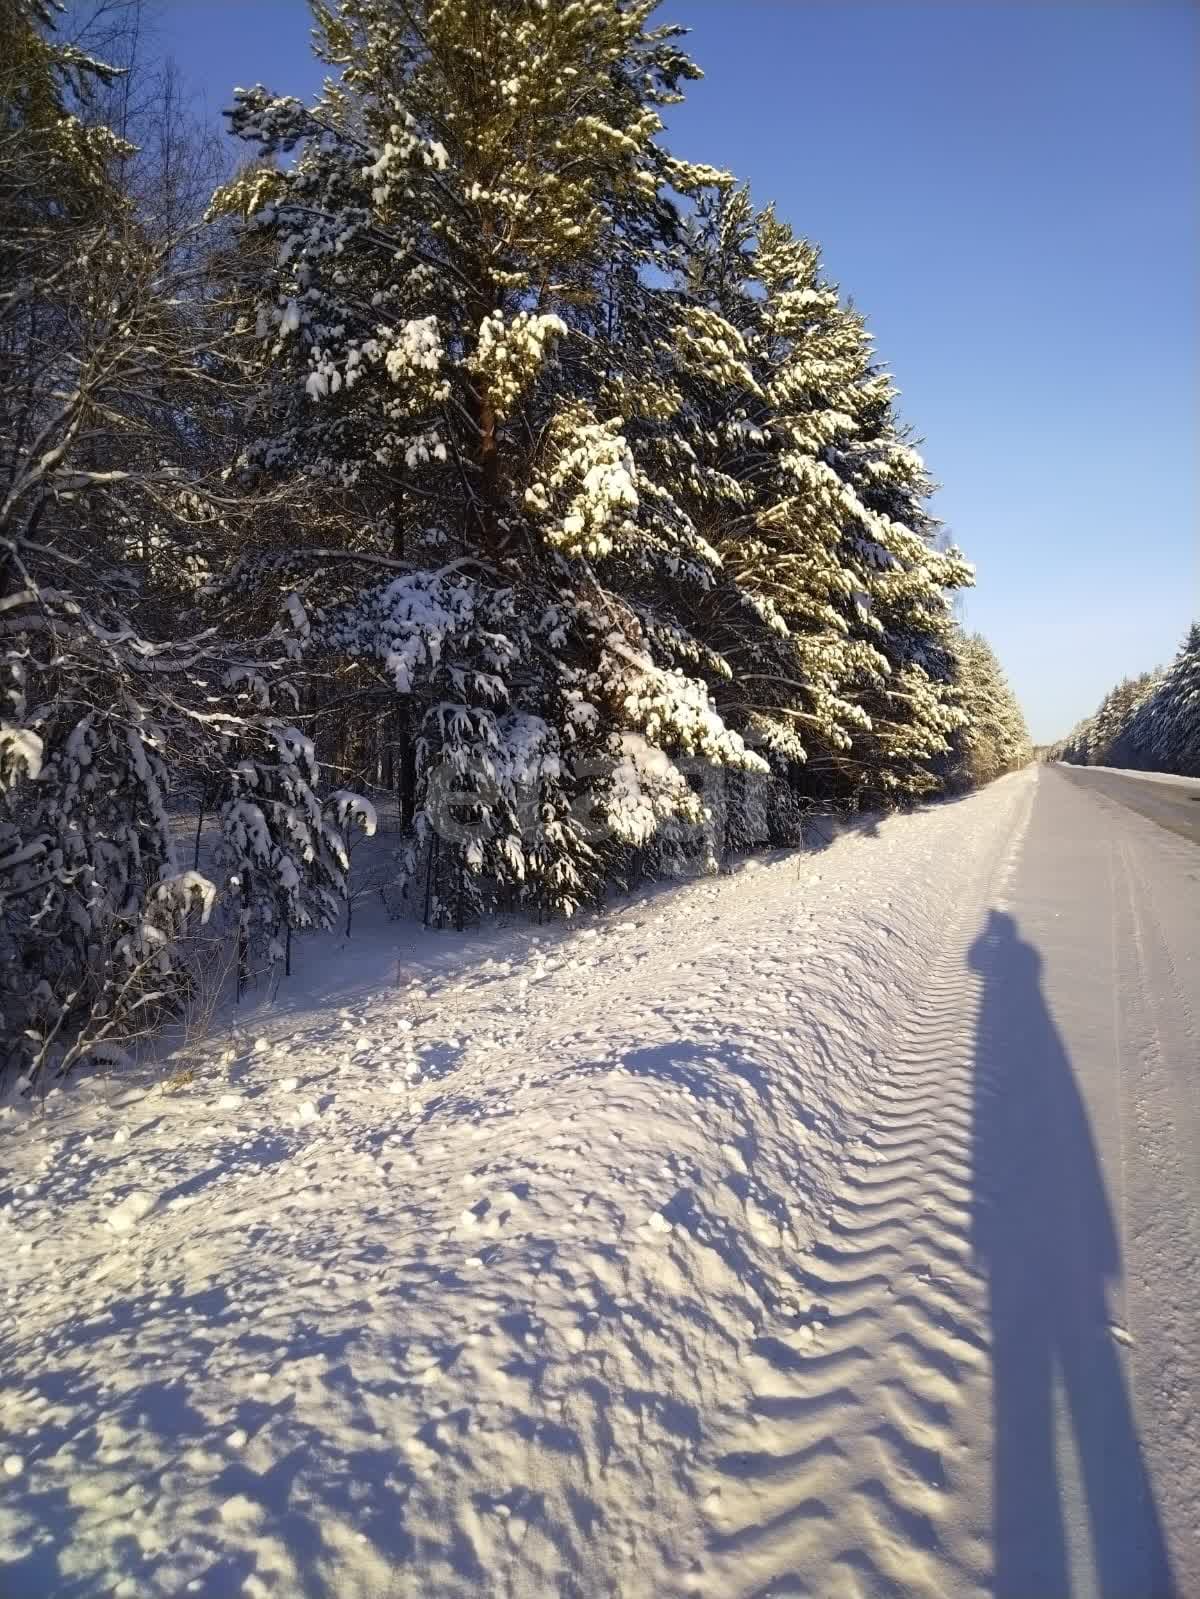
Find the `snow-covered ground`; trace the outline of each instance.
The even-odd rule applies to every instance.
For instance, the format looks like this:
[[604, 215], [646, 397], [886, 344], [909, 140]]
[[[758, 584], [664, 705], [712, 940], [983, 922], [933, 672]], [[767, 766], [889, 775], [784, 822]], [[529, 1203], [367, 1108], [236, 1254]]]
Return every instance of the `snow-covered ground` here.
[[[1128, 1046], [1136, 1074], [1160, 1073], [1125, 1113], [1083, 1083], [1114, 1081], [1114, 1007], [1089, 942], [1114, 959], [1107, 904], [1072, 905], [1072, 884], [1045, 885], [1092, 829], [1116, 826], [1089, 796], [1049, 771], [1008, 778], [969, 798], [847, 830], [831, 846], [643, 896], [615, 915], [568, 929], [499, 928], [475, 939], [414, 937], [364, 924], [364, 938], [304, 945], [297, 977], [228, 1036], [193, 1046], [161, 1074], [83, 1078], [32, 1119], [12, 1111], [0, 1124], [0, 1590], [7, 1599], [264, 1595], [388, 1599], [928, 1594], [1029, 1594], [1031, 1527], [1052, 1579], [1088, 1540], [1073, 1482], [1124, 1531], [1144, 1573], [1185, 1572], [1200, 1494], [1195, 1441], [1196, 1182], [1195, 1099], [1175, 1055], [1196, 1015], [1181, 957], [1195, 914], [1167, 907], [1157, 922], [1169, 967], [1154, 972], [1158, 1056], [1140, 1034]], [[1147, 953], [1152, 859], [1200, 879], [1200, 852], [1131, 815], [1135, 838], [1091, 840], [1110, 865], [1117, 845], [1138, 855], [1136, 949]], [[1094, 1273], [1062, 1213], [1100, 1229], [1117, 1171], [1143, 1188], [1119, 1200]], [[1056, 1382], [1071, 1391], [1078, 1465], [1054, 1470]], [[1078, 1558], [1101, 1592], [1158, 1596], [1159, 1587], [1123, 1589], [1104, 1538]], [[1135, 1260], [1133, 1307], [1104, 1294], [1120, 1277], [1118, 1234]], [[1126, 1513], [1105, 1495], [1103, 1459], [1116, 1460]], [[1045, 994], [1027, 952], [1028, 918], [1045, 957]], [[1134, 1395], [1149, 1465], [1120, 1407]], [[1052, 1024], [1056, 988], [1083, 1005]], [[1178, 1272], [1169, 1314], [1150, 1307]], [[1076, 1406], [1090, 1381], [1099, 1423]], [[1126, 972], [1126, 999], [1152, 989]], [[1125, 1165], [1108, 1163], [1116, 1127]], [[1012, 1395], [1012, 1426], [992, 1415]]]

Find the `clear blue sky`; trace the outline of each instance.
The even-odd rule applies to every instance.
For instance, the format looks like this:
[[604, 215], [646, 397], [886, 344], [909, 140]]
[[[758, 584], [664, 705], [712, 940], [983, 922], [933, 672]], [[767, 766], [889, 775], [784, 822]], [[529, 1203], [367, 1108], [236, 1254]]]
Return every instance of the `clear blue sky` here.
[[[946, 0], [925, 5], [677, 0], [659, 14], [692, 27], [691, 51], [707, 75], [671, 119], [670, 142], [679, 154], [731, 169], [823, 249], [828, 272], [866, 313], [941, 487], [934, 507], [978, 566], [978, 588], [965, 600], [965, 620], [995, 644], [1040, 742], [1062, 734], [1119, 678], [1170, 658], [1200, 604], [1196, 477], [1196, 93], [1192, 85], [1200, 14], [1192, 4]], [[214, 115], [234, 85], [262, 81], [280, 92], [311, 94], [321, 77], [309, 54], [304, 0], [162, 0], [159, 45], [176, 57]]]

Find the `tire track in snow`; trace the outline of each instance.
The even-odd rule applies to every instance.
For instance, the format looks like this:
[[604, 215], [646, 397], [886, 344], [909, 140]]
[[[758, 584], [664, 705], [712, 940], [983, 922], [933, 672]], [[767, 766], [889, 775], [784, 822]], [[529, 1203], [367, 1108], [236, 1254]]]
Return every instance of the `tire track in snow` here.
[[[1189, 1528], [1190, 1539], [1177, 1538], [1170, 1554], [1179, 1594], [1200, 1593], [1200, 1515], [1188, 1489], [1195, 1472], [1181, 1469], [1180, 1450], [1195, 1451], [1200, 1410], [1200, 1226], [1189, 1181], [1189, 1164], [1197, 1158], [1195, 1048], [1188, 1055], [1166, 1048], [1165, 1038], [1196, 1040], [1191, 1011], [1155, 911], [1146, 873], [1137, 869], [1124, 840], [1114, 858], [1115, 941], [1119, 952], [1114, 997], [1114, 1027], [1125, 1069], [1125, 1206], [1129, 1245], [1127, 1297], [1134, 1383], [1146, 1409], [1161, 1418], [1152, 1433], [1170, 1438], [1175, 1459], [1154, 1473], [1166, 1527]], [[1175, 1027], [1164, 1025], [1166, 1007], [1174, 1013]]]
[[858, 1599], [887, 1595], [938, 1598], [986, 1593], [990, 1578], [990, 1531], [975, 1486], [978, 1421], [991, 1407], [986, 1287], [972, 1265], [970, 1235], [974, 1191], [971, 1143], [975, 1102], [989, 1087], [975, 1082], [976, 1026], [983, 978], [969, 968], [968, 953], [987, 905], [1004, 903], [1003, 890], [1019, 851], [1033, 799], [1032, 787], [1007, 836], [967, 873], [960, 913], [931, 969], [921, 1002], [897, 1031], [893, 1068], [876, 1090], [877, 1110], [848, 1160], [824, 1234], [805, 1261], [802, 1282], [823, 1325], [815, 1343], [807, 1332], [763, 1346], [750, 1407], [713, 1463], [705, 1501], [709, 1555], [690, 1588], [716, 1599]]

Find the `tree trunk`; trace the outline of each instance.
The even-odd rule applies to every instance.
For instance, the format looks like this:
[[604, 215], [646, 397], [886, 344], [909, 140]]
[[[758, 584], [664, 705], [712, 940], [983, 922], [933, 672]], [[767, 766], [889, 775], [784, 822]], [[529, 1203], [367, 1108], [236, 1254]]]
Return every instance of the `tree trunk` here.
[[208, 797], [208, 784], [206, 780], [201, 786], [199, 807], [194, 844], [194, 854], [193, 869], [197, 871], [199, 867], [201, 835]]
[[430, 916], [434, 870], [437, 851], [438, 837], [437, 833], [431, 833], [427, 861], [427, 869], [424, 904], [423, 923], [427, 928], [430, 924]]
[[416, 752], [411, 727], [411, 700], [407, 698], [401, 701], [398, 742], [399, 754], [397, 781], [397, 795], [401, 830], [411, 827], [415, 814], [416, 788]]
[[490, 391], [486, 384], [481, 387], [478, 418], [481, 436], [479, 446], [479, 463], [481, 471], [481, 488], [482, 508], [479, 514], [479, 531], [482, 550], [489, 557], [495, 557], [499, 554], [498, 543], [497, 510], [499, 499], [499, 454], [497, 433], [498, 419]]

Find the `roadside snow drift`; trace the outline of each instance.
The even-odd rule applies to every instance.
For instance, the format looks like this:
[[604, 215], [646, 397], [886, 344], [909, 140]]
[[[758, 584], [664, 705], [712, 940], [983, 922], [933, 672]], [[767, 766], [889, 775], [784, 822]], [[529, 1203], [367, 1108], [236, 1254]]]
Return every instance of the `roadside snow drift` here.
[[[81, 1080], [32, 1117], [10, 1109], [1, 1121], [0, 1566], [4, 1599], [213, 1596], [654, 1596], [725, 1592], [706, 1561], [721, 1491], [715, 1465], [745, 1417], [772, 1351], [819, 1359], [827, 1309], [810, 1285], [811, 1248], [887, 1075], [898, 1021], [913, 1008], [969, 874], [1013, 833], [1034, 782], [1022, 774], [969, 799], [846, 831], [829, 847], [647, 896], [607, 919], [547, 933], [523, 927], [469, 941], [406, 938], [395, 980], [396, 929], [342, 952], [314, 941], [281, 1007], [260, 1009], [244, 1037], [167, 1064], [194, 1071], [176, 1090], [128, 1073]], [[341, 1001], [303, 1001], [342, 982]]]

